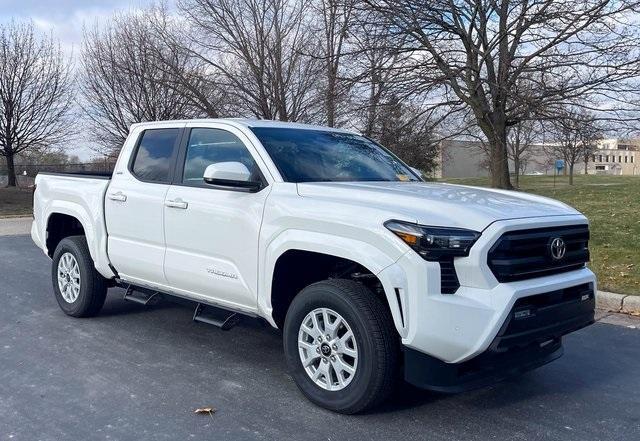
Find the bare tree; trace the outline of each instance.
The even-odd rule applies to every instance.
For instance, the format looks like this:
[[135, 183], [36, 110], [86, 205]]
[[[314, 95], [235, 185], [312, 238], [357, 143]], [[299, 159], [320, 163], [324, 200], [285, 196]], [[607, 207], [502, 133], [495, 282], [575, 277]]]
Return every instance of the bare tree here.
[[173, 52], [158, 39], [153, 27], [160, 19], [155, 15], [162, 12], [156, 9], [149, 9], [141, 14], [129, 13], [114, 15], [109, 23], [102, 28], [96, 27], [85, 30], [82, 57], [83, 70], [80, 83], [83, 99], [81, 103], [94, 127], [100, 152], [104, 154], [116, 154], [126, 138], [131, 124], [137, 122], [186, 118], [199, 113], [182, 89], [174, 87], [174, 72], [169, 72], [166, 62], [170, 60], [171, 69], [188, 73], [191, 68], [189, 58], [183, 54]]
[[345, 59], [348, 55], [347, 39], [354, 24], [354, 10], [356, 0], [316, 0], [315, 7], [319, 16], [321, 25], [320, 31], [323, 36], [322, 42], [320, 46], [323, 69], [326, 84], [323, 89], [326, 125], [332, 127], [336, 125], [339, 102], [345, 95], [351, 83], [340, 76]]
[[352, 114], [360, 115], [362, 132], [366, 136], [373, 136], [379, 120], [381, 104], [397, 90], [394, 86], [394, 68], [400, 64], [401, 58], [398, 53], [390, 49], [390, 35], [387, 30], [374, 25], [370, 25], [366, 17], [358, 19], [353, 35], [353, 45], [352, 52], [355, 56], [350, 71], [350, 78], [356, 89], [356, 93], [353, 99], [353, 105]]
[[316, 88], [319, 72], [318, 58], [308, 55], [317, 52], [317, 45], [310, 30], [307, 4], [298, 1], [278, 0], [181, 0], [178, 4], [180, 10], [190, 24], [189, 36], [192, 47], [189, 52], [204, 63], [209, 71], [218, 74], [233, 106], [229, 111], [238, 116], [252, 115], [259, 118], [291, 121], [316, 119], [319, 108]]
[[181, 94], [199, 114], [212, 118], [218, 118], [222, 116], [234, 114], [233, 104], [229, 98], [228, 87], [219, 73], [211, 70], [210, 65], [205, 58], [201, 57], [197, 50], [198, 44], [193, 43], [198, 39], [192, 37], [192, 31], [182, 17], [171, 13], [167, 8], [166, 3], [162, 2], [151, 5], [146, 15], [149, 19], [149, 26], [152, 36], [158, 43], [152, 46], [158, 68], [164, 71], [163, 83], [169, 88]]
[[597, 143], [603, 136], [602, 128], [599, 123], [594, 117], [588, 114], [584, 120], [580, 131], [581, 147], [580, 156], [584, 164], [584, 174], [588, 175], [588, 165], [589, 161], [597, 150]]
[[527, 120], [523, 120], [510, 127], [507, 139], [508, 156], [513, 162], [514, 166], [515, 186], [519, 188], [519, 176], [524, 173], [524, 169], [527, 161], [532, 153], [531, 148], [537, 136], [537, 129], [535, 121]]
[[[412, 55], [417, 89], [438, 83], [444, 91], [440, 96], [452, 98], [452, 107], [458, 106], [457, 101], [471, 109], [478, 125], [490, 144], [491, 185], [495, 187], [510, 188], [507, 154], [507, 129], [523, 119], [550, 118], [549, 112], [580, 100], [586, 106], [606, 112], [607, 117], [623, 118], [629, 92], [636, 92], [639, 57], [634, 53], [640, 41], [636, 16], [639, 2], [635, 0], [495, 0], [434, 0], [427, 2], [416, 0], [364, 0], [371, 9], [377, 12], [379, 24], [394, 30], [399, 37], [398, 49]], [[605, 100], [608, 105], [599, 107]]]
[[563, 114], [557, 116], [553, 123], [554, 130], [556, 135], [556, 142], [550, 145], [550, 153], [564, 159], [569, 177], [569, 184], [572, 185], [573, 181], [575, 165], [580, 161], [585, 161], [585, 166], [595, 147], [596, 140], [599, 136], [599, 130], [597, 126], [597, 122], [593, 115], [581, 109], [570, 108], [565, 110]]
[[0, 27], [0, 155], [6, 158], [8, 177], [8, 186], [16, 186], [15, 166], [14, 161], [15, 155], [35, 149], [43, 150], [62, 141], [69, 132], [72, 97], [69, 62], [63, 55], [58, 44], [50, 37], [36, 35], [32, 23], [19, 24], [13, 22]]
[[438, 140], [433, 136], [432, 124], [419, 108], [392, 97], [380, 107], [379, 123], [372, 136], [410, 165], [421, 170], [424, 174], [431, 174], [436, 168]]

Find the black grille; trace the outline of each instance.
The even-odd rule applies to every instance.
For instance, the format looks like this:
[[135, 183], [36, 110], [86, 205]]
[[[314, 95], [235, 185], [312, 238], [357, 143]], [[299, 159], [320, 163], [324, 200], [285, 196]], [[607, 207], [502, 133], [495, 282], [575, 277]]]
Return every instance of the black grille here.
[[589, 283], [522, 298], [517, 300], [506, 322], [492, 346], [496, 350], [500, 351], [511, 347], [527, 345], [535, 341], [539, 343], [552, 338], [558, 338], [567, 333], [593, 322], [595, 298], [592, 284]]
[[[527, 279], [565, 272], [581, 268], [589, 261], [588, 241], [589, 237], [589, 230], [587, 225], [573, 225], [569, 226], [510, 231], [504, 234], [491, 249], [488, 254], [488, 265], [499, 282], [507, 282]], [[550, 252], [550, 243], [555, 238], [562, 238], [566, 245], [566, 252], [563, 258], [558, 260], [553, 259]]]
[[441, 285], [441, 292], [444, 294], [454, 294], [460, 286], [459, 281], [457, 277], [453, 260], [444, 260], [439, 263], [440, 267]]

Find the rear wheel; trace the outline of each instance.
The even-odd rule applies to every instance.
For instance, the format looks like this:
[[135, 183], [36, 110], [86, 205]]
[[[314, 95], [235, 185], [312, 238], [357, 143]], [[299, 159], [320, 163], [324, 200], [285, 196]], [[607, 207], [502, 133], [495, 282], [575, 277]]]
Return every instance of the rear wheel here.
[[106, 297], [107, 287], [107, 281], [96, 271], [84, 236], [71, 236], [60, 241], [53, 255], [52, 272], [52, 280], [56, 299], [61, 309], [68, 315], [76, 317], [89, 317], [97, 314], [103, 306]]
[[390, 315], [383, 302], [364, 286], [354, 281], [337, 279], [312, 284], [301, 291], [294, 299], [287, 313], [284, 326], [284, 343], [288, 366], [299, 389], [313, 402], [327, 409], [348, 414], [364, 411], [382, 402], [390, 393], [394, 385], [398, 365], [399, 343]]

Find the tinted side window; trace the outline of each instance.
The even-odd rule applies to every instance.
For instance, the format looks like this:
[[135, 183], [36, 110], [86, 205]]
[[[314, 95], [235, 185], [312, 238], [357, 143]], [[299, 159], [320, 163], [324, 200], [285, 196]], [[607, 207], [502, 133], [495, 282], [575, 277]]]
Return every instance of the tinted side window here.
[[204, 184], [203, 177], [205, 169], [211, 164], [223, 162], [240, 162], [244, 164], [252, 174], [252, 180], [259, 180], [259, 170], [249, 151], [240, 139], [231, 133], [224, 130], [203, 128], [195, 128], [191, 130], [187, 147], [182, 182], [186, 184], [197, 185]]
[[166, 183], [170, 181], [172, 165], [172, 158], [177, 145], [177, 140], [180, 133], [180, 129], [174, 128], [168, 129], [152, 129], [144, 131], [141, 137], [133, 164], [132, 169], [133, 174], [141, 180]]

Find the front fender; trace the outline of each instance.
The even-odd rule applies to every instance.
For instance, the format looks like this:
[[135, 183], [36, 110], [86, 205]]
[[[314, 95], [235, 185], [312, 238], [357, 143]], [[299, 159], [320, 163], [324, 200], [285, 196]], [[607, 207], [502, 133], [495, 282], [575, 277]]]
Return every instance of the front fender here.
[[[261, 281], [260, 286], [264, 288], [258, 297], [258, 308], [263, 316], [275, 327], [277, 326], [272, 316], [273, 309], [271, 301], [271, 293], [273, 277], [276, 263], [285, 252], [292, 250], [310, 251], [342, 258], [358, 263], [380, 278], [380, 276], [384, 269], [390, 266], [402, 256], [389, 256], [371, 244], [361, 241], [325, 233], [290, 229], [282, 232], [273, 240], [269, 244], [263, 252]], [[396, 328], [402, 336], [404, 330], [402, 315], [395, 291], [393, 287], [393, 274], [389, 273], [389, 277], [385, 275], [381, 280]]]

